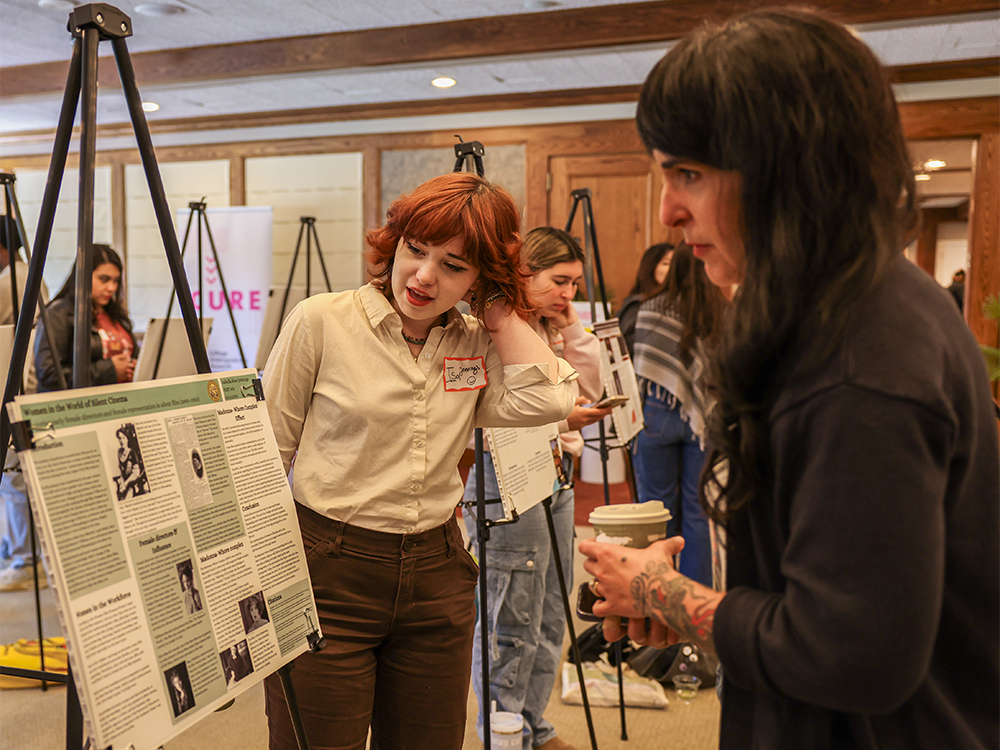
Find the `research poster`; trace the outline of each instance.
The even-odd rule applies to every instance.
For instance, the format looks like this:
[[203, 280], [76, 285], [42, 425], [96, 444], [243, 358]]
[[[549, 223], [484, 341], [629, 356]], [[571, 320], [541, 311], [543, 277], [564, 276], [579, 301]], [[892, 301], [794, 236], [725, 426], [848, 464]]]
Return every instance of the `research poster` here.
[[634, 369], [628, 349], [620, 330], [618, 319], [613, 318], [609, 320], [596, 323], [593, 328], [594, 333], [602, 343], [601, 352], [601, 371], [606, 395], [623, 395], [628, 397], [628, 402], [613, 409], [611, 414], [615, 430], [614, 445], [624, 445], [633, 439], [644, 427], [642, 404]]
[[266, 412], [255, 369], [17, 397], [9, 406], [13, 432], [26, 480], [92, 746], [153, 750], [308, 649], [307, 637], [319, 624], [290, 489]]

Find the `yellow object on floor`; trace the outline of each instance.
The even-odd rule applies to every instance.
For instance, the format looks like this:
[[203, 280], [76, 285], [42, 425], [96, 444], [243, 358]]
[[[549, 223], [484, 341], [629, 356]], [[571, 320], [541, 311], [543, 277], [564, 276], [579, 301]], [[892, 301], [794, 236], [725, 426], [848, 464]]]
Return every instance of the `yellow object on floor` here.
[[[0, 666], [39, 671], [42, 667], [42, 653], [44, 656], [44, 671], [65, 675], [68, 671], [68, 655], [65, 639], [60, 636], [42, 640], [42, 652], [40, 652], [38, 640], [20, 639], [14, 643], [0, 646]], [[41, 682], [33, 679], [23, 678], [2, 674], [0, 678], [0, 689], [13, 689], [39, 687]], [[54, 685], [60, 683], [49, 683]]]

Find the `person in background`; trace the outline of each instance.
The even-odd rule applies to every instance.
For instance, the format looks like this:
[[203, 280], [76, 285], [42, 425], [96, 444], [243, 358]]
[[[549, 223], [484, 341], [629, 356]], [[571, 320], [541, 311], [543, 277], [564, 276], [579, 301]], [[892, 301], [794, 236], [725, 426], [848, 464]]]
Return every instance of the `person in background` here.
[[659, 243], [647, 248], [640, 261], [635, 282], [627, 297], [623, 301], [617, 316], [619, 320], [619, 327], [625, 340], [630, 356], [634, 357], [635, 326], [639, 309], [643, 301], [663, 284], [670, 266], [674, 245], [667, 243]]
[[[16, 452], [7, 449], [0, 491], [5, 506], [6, 524], [0, 547], [0, 591], [17, 591], [35, 588], [36, 571], [40, 589], [47, 585], [45, 573], [32, 554], [30, 527], [30, 510], [27, 489]], [[21, 259], [19, 251], [22, 245], [13, 222], [4, 217], [0, 217], [0, 304], [0, 325], [14, 325], [22, 303], [29, 266]], [[37, 387], [34, 367], [30, 367], [23, 388], [23, 393], [33, 393]], [[48, 296], [47, 288], [42, 280], [39, 299], [44, 303]], [[16, 280], [16, 300], [14, 285]], [[34, 313], [37, 319], [37, 308]]]
[[[464, 739], [470, 676], [478, 567], [464, 545], [455, 512], [463, 490], [458, 465], [475, 427], [544, 425], [564, 419], [573, 408], [572, 368], [557, 358], [531, 327], [527, 274], [521, 268], [518, 210], [508, 192], [472, 174], [458, 172], [431, 179], [390, 204], [385, 225], [366, 235], [373, 281], [358, 290], [312, 296], [296, 306], [285, 321], [263, 372], [266, 403], [286, 472], [295, 460], [292, 488], [326, 648], [300, 657], [292, 674], [306, 731], [314, 745], [363, 748], [370, 726], [373, 746], [429, 750], [460, 750]], [[297, 748], [280, 680], [274, 675], [265, 682], [271, 750]], [[454, 307], [464, 299], [475, 315], [461, 315]]]
[[639, 134], [664, 174], [660, 220], [680, 229], [716, 285], [740, 284], [710, 368], [718, 405], [709, 417], [707, 466], [700, 483], [704, 497], [720, 495], [707, 511], [727, 528], [727, 591], [714, 591], [676, 572], [671, 562], [684, 540], [672, 538], [638, 550], [584, 540], [579, 545], [599, 601], [594, 607], [611, 639], [620, 635], [622, 615], [633, 638], [659, 644], [680, 638], [716, 652], [723, 668], [719, 750], [997, 748], [1000, 743], [1000, 457], [997, 425], [981, 350], [946, 292], [902, 253], [916, 232], [918, 213], [913, 170], [890, 80], [873, 52], [848, 28], [813, 11], [773, 8], [744, 14], [721, 26], [705, 25], [677, 43], [646, 78], [636, 113]]
[[[123, 265], [120, 257], [108, 244], [93, 244], [91, 343], [89, 367], [91, 386], [132, 382], [138, 347], [128, 315], [121, 284]], [[76, 264], [68, 278], [46, 309], [50, 332], [46, 332], [44, 323], [39, 321], [34, 355], [40, 393], [59, 390], [57, 367], [62, 370], [67, 387], [73, 387], [73, 366]], [[50, 347], [48, 335], [52, 336], [55, 352]]]
[[958, 269], [953, 273], [952, 282], [946, 289], [953, 297], [960, 311], [964, 311], [964, 295], [965, 279], [966, 273], [964, 269]]
[[637, 317], [634, 361], [639, 387], [644, 399], [643, 414], [645, 427], [632, 442], [638, 501], [660, 500], [672, 515], [667, 527], [668, 538], [680, 534], [686, 543], [677, 568], [681, 573], [707, 586], [712, 586], [712, 551], [708, 518], [699, 504], [698, 482], [705, 459], [705, 437], [706, 419], [712, 404], [706, 381], [706, 354], [718, 336], [726, 301], [707, 276], [704, 263], [694, 257], [690, 246], [681, 243], [672, 252], [672, 261], [660, 291], [643, 303]]
[[[524, 749], [573, 750], [543, 716], [560, 666], [566, 622], [555, 556], [544, 507], [538, 504], [521, 514], [516, 523], [492, 527], [487, 548], [488, 619], [490, 627], [490, 699], [496, 701], [496, 710], [520, 713], [524, 716]], [[589, 408], [583, 404], [598, 401], [603, 391], [600, 369], [600, 341], [584, 329], [572, 301], [583, 273], [583, 250], [566, 231], [542, 226], [527, 233], [522, 250], [522, 262], [530, 274], [530, 300], [535, 310], [528, 322], [556, 355], [570, 364], [580, 374], [575, 383], [578, 396], [572, 412], [558, 426], [564, 476], [573, 477], [573, 461], [583, 453], [583, 439], [579, 429], [606, 417], [612, 410]], [[550, 507], [560, 559], [568, 590], [572, 590], [574, 516], [574, 492], [571, 485], [554, 490]], [[476, 466], [471, 467], [463, 499], [465, 524], [470, 539], [477, 540], [476, 497]], [[477, 730], [483, 738], [482, 658], [479, 620], [473, 647], [472, 680], [479, 704]], [[490, 452], [484, 454], [485, 497], [489, 500], [501, 497]], [[502, 504], [487, 505], [487, 516], [495, 520], [504, 518]]]

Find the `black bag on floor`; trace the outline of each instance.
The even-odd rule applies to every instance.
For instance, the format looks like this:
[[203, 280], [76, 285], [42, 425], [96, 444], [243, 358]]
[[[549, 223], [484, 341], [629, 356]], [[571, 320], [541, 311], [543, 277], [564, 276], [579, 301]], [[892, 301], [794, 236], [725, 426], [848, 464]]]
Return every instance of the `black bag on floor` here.
[[[607, 654], [607, 661], [613, 666], [617, 666], [617, 658], [614, 644], [606, 641], [603, 635], [602, 623], [596, 623], [585, 630], [577, 636], [577, 642], [582, 662], [598, 662], [603, 654]], [[622, 641], [622, 655], [626, 663], [630, 663], [629, 656], [637, 651], [628, 639]], [[571, 648], [567, 658], [569, 662], [575, 664], [574, 654]]]
[[640, 675], [654, 679], [669, 689], [673, 689], [672, 678], [678, 674], [691, 674], [701, 678], [701, 688], [712, 687], [716, 684], [718, 663], [717, 659], [692, 643], [684, 642], [661, 649], [646, 646], [634, 649], [625, 657], [626, 662]]

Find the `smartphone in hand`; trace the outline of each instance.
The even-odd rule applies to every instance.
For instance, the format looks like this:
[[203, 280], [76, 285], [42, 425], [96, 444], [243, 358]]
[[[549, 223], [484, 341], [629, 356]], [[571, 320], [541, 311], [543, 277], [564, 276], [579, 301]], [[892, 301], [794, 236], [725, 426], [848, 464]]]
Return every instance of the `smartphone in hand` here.
[[611, 396], [607, 396], [592, 404], [585, 404], [584, 406], [588, 408], [596, 408], [601, 409], [615, 407], [623, 405], [629, 401], [629, 397], [625, 395], [613, 395]]

